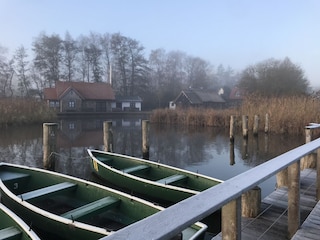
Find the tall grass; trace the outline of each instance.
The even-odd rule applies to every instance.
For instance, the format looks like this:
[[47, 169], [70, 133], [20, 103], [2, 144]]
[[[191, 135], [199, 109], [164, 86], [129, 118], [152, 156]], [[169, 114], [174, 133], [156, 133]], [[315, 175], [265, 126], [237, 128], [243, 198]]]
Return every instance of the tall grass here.
[[157, 123], [185, 125], [210, 126], [217, 127], [229, 127], [231, 114], [237, 116], [237, 121], [236, 126], [241, 127], [241, 115], [247, 115], [249, 120], [249, 129], [253, 129], [253, 120], [255, 115], [260, 116], [259, 127], [260, 132], [264, 130], [265, 122], [265, 117], [268, 112], [269, 116], [269, 131], [275, 133], [302, 134], [304, 133], [304, 127], [311, 122], [320, 122], [320, 101], [310, 97], [299, 96], [293, 97], [269, 98], [258, 96], [252, 96], [245, 98], [240, 107], [232, 109], [219, 110], [199, 108], [179, 109], [174, 110], [166, 109], [160, 109], [153, 111], [150, 120], [152, 122]]
[[20, 125], [27, 124], [38, 123], [54, 119], [56, 118], [56, 114], [51, 110], [49, 108], [44, 102], [40, 102], [32, 99], [25, 99], [15, 98], [9, 99], [0, 99], [0, 127], [5, 127], [13, 125]]

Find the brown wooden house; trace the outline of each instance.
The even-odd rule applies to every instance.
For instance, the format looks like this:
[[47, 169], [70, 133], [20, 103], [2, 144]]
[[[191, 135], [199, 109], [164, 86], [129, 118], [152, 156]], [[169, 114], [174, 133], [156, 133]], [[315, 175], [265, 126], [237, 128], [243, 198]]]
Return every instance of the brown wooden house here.
[[111, 112], [114, 104], [115, 104], [115, 95], [113, 90], [110, 84], [106, 83], [69, 82], [57, 81], [54, 88], [44, 88], [44, 98], [47, 102], [49, 106], [56, 109], [59, 113], [76, 112]]
[[177, 96], [178, 97], [169, 104], [173, 104], [177, 107], [183, 107], [181, 108], [192, 107], [203, 107], [218, 108], [222, 108], [224, 107], [226, 102], [225, 101], [219, 94], [214, 91], [208, 90], [200, 90], [191, 89], [187, 90], [184, 90]]

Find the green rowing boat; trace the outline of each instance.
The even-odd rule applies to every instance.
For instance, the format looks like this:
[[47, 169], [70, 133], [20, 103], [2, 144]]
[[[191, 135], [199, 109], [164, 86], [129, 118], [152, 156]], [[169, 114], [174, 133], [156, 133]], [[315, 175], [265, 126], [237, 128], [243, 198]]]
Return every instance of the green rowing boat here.
[[221, 183], [222, 181], [217, 179], [189, 171], [184, 170], [156, 162], [109, 152], [87, 149], [88, 153], [91, 159], [91, 164], [93, 172], [101, 178], [115, 185], [128, 190], [133, 193], [137, 193], [155, 200], [163, 201], [174, 204], [195, 194]]
[[[77, 178], [41, 169], [5, 163], [0, 163], [0, 186], [3, 203], [8, 207], [16, 212], [26, 223], [56, 236], [56, 239], [87, 239], [85, 240], [97, 239], [107, 236], [120, 229], [149, 216], [162, 210], [163, 208], [141, 199], [101, 185]], [[201, 223], [196, 223], [181, 233], [183, 239], [196, 239], [203, 236], [206, 230], [207, 226]]]
[[9, 209], [5, 206], [2, 204], [0, 204], [0, 239], [6, 239], [27, 240], [40, 240], [40, 239], [32, 229], [19, 217]]

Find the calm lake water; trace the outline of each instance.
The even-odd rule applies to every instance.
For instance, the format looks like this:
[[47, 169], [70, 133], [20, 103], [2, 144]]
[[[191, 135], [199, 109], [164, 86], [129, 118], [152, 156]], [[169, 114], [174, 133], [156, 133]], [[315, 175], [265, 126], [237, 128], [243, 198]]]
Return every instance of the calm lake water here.
[[[156, 161], [203, 174], [223, 180], [231, 178], [276, 156], [304, 143], [304, 137], [293, 137], [260, 133], [257, 138], [250, 135], [247, 141], [240, 135], [236, 135], [234, 145], [230, 145], [228, 129], [175, 127], [171, 126], [157, 126], [150, 123], [150, 160]], [[114, 152], [138, 157], [142, 157], [141, 146], [141, 119], [147, 119], [136, 116], [127, 116], [120, 118], [110, 118], [106, 117], [94, 118], [66, 118], [58, 120], [59, 126], [57, 145], [57, 159], [53, 170], [59, 172], [86, 179], [93, 180], [86, 148], [103, 149], [103, 121], [112, 121], [114, 140]], [[42, 124], [34, 126], [16, 127], [1, 130], [0, 145], [0, 161], [13, 163], [43, 168], [42, 153]], [[275, 176], [260, 185], [263, 197], [275, 189]]]

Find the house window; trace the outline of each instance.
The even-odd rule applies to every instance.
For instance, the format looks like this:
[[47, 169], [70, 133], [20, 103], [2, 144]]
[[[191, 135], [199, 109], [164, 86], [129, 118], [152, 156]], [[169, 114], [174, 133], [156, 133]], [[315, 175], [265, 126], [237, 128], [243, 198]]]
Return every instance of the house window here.
[[130, 108], [135, 108], [135, 102], [130, 102]]
[[75, 108], [75, 101], [74, 100], [70, 100], [68, 105], [70, 109], [71, 108]]
[[50, 101], [49, 104], [50, 107], [55, 107], [55, 101]]
[[75, 128], [75, 123], [71, 122], [73, 123], [69, 123], [69, 130], [74, 130]]

